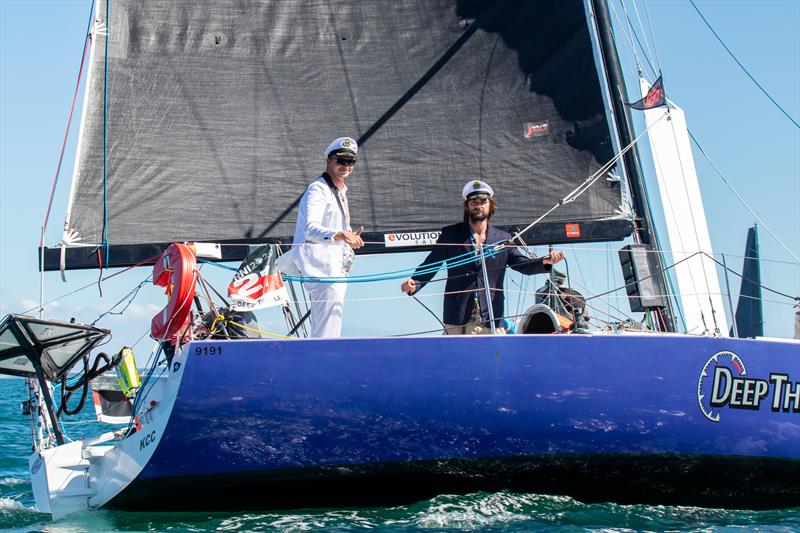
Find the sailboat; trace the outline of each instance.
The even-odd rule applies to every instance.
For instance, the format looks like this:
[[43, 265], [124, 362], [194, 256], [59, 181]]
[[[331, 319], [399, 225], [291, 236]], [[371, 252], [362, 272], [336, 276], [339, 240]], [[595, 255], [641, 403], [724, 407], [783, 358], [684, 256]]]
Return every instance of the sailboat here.
[[[712, 297], [685, 299], [677, 317], [642, 184], [636, 144], [647, 132], [652, 141], [684, 120], [676, 106], [646, 109], [646, 132], [634, 133], [605, 1], [375, 2], [340, 5], [263, 1], [225, 6], [211, 0], [184, 3], [113, 0], [96, 5], [77, 158], [61, 244], [40, 249], [42, 270], [130, 267], [153, 268], [153, 282], [170, 288], [169, 304], [152, 318], [158, 352], [140, 380], [129, 351], [98, 353], [111, 332], [96, 326], [11, 314], [0, 323], [0, 373], [27, 378], [34, 450], [28, 461], [36, 506], [55, 518], [87, 509], [159, 510], [276, 508], [395, 504], [443, 493], [501, 489], [571, 495], [582, 500], [752, 508], [800, 506], [800, 342], [728, 337], [719, 287], [708, 259], [708, 236], [676, 223], [669, 237], [682, 243], [678, 281]], [[409, 336], [324, 339], [302, 338], [302, 308], [285, 307], [288, 335], [254, 337], [220, 305], [200, 304], [199, 293], [213, 300], [197, 266], [242, 261], [259, 245], [290, 246], [297, 205], [307, 178], [319, 169], [321, 147], [344, 130], [358, 132], [360, 182], [349, 197], [367, 228], [365, 254], [429, 250], [452, 217], [448, 210], [467, 176], [491, 176], [494, 188], [507, 191], [496, 223], [512, 231], [515, 246], [634, 240], [619, 251], [632, 310], [646, 313], [650, 330], [623, 324], [599, 331], [581, 327], [560, 280], [551, 280], [552, 296], [516, 317], [516, 334], [501, 336]], [[76, 393], [82, 406], [90, 388], [99, 421], [117, 424], [94, 437], [68, 441], [60, 424]], [[680, 175], [691, 173], [691, 159], [666, 154], [663, 168], [679, 159]], [[685, 221], [677, 201], [666, 209]], [[233, 327], [220, 332], [214, 326], [222, 320]], [[573, 326], [562, 327], [565, 307]], [[682, 319], [689, 334], [676, 333]]]

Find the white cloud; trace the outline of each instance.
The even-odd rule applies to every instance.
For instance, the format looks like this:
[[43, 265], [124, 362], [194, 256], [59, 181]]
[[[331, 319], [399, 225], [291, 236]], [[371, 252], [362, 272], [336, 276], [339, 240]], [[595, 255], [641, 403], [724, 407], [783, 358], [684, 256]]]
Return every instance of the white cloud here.
[[154, 304], [137, 304], [135, 303], [130, 305], [126, 311], [126, 313], [133, 317], [139, 318], [142, 317], [152, 317], [162, 310], [161, 308]]
[[[16, 308], [11, 312], [33, 314], [39, 311], [39, 301], [31, 298], [21, 298], [17, 301]], [[60, 308], [60, 302], [45, 303], [45, 311], [51, 311]]]

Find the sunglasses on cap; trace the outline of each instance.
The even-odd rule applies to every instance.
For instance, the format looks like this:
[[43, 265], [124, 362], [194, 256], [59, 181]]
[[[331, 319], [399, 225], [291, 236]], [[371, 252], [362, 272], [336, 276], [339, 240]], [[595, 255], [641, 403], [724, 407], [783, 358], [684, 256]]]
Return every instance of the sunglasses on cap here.
[[336, 161], [338, 165], [345, 166], [353, 166], [356, 164], [356, 160], [351, 158], [341, 157], [336, 157]]

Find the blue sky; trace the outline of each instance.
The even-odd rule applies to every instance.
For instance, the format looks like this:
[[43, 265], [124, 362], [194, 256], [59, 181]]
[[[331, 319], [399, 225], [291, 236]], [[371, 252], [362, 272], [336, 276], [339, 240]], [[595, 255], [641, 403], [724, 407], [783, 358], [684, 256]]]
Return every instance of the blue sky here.
[[[38, 304], [39, 288], [36, 253], [77, 76], [90, 2], [83, 0], [0, 0], [0, 314], [25, 312]], [[626, 4], [628, 14], [642, 39], [639, 21], [648, 32], [647, 52], [663, 73], [668, 96], [685, 110], [691, 131], [728, 180], [795, 255], [800, 255], [800, 131], [770, 102], [727, 55], [687, 0], [659, 0]], [[795, 120], [800, 121], [800, 0], [752, 1], [696, 1], [697, 5], [739, 59]], [[438, 323], [414, 301], [399, 294], [396, 281], [367, 286], [353, 286], [349, 291], [344, 334], [382, 334], [435, 329]], [[733, 269], [740, 270], [746, 230], [754, 221], [700, 153], [694, 151], [715, 252], [725, 253]], [[47, 317], [91, 322], [149, 275], [149, 269], [137, 269], [102, 283], [102, 299], [97, 285], [56, 301], [45, 310]], [[600, 290], [621, 285], [616, 252], [621, 243], [587, 245], [582, 252], [566, 248], [575, 260], [569, 266], [577, 282]], [[800, 295], [800, 265], [761, 227], [762, 281], [769, 287], [786, 294]], [[116, 343], [132, 344], [147, 330], [151, 316], [164, 304], [160, 289], [145, 285], [123, 319], [109, 315], [97, 324], [113, 329]], [[71, 176], [79, 116], [75, 117], [44, 242], [51, 246], [59, 241]], [[793, 307], [787, 299], [765, 292], [766, 335], [782, 337], [792, 336]], [[58, 273], [45, 273], [45, 302], [97, 281], [98, 272], [67, 272], [68, 284], [61, 283]], [[390, 270], [417, 264], [420, 253], [402, 256], [358, 258], [356, 273]], [[633, 57], [618, 27], [618, 47], [629, 84], [633, 82]], [[617, 299], [605, 301], [598, 310], [620, 318], [629, 307], [623, 293]], [[423, 301], [437, 313], [441, 310], [440, 286], [425, 288]], [[278, 313], [266, 312], [260, 325], [266, 330], [283, 331]], [[513, 276], [508, 288], [517, 291], [519, 283], [531, 290], [543, 284], [542, 276], [526, 281]], [[204, 272], [220, 289], [226, 287], [230, 272]], [[531, 302], [511, 293], [508, 307], [515, 311]], [[616, 24], [626, 15], [618, 1], [612, 1]], [[734, 298], [738, 292], [739, 280], [731, 279]], [[657, 198], [657, 186], [650, 180], [649, 189]], [[357, 172], [350, 185], [358, 187]]]

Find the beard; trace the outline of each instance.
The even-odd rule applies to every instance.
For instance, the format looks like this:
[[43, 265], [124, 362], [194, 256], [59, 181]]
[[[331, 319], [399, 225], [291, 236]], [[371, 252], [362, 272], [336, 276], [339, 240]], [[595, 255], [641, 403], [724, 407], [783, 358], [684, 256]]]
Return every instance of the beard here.
[[475, 223], [483, 221], [489, 218], [488, 212], [473, 211], [469, 211], [469, 219], [471, 223]]

